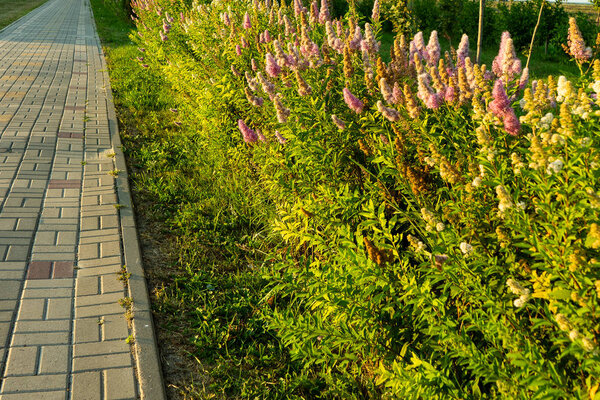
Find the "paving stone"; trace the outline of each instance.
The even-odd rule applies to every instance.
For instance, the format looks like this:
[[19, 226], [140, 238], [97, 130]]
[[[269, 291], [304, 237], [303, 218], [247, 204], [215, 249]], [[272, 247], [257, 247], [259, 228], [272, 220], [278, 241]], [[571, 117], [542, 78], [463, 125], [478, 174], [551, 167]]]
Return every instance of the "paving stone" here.
[[65, 374], [69, 372], [70, 346], [64, 345], [57, 345], [55, 346], [42, 346], [41, 351], [39, 367], [39, 373], [44, 374], [63, 373]]
[[76, 285], [76, 296], [79, 297], [100, 294], [101, 283], [98, 277], [94, 275], [90, 276], [81, 276], [77, 278]]
[[121, 306], [116, 303], [106, 303], [90, 306], [76, 306], [75, 311], [75, 318], [96, 317], [100, 317], [108, 315], [124, 315], [124, 310]]
[[88, 400], [103, 400], [102, 391], [103, 393], [102, 381], [103, 371], [88, 371], [86, 372], [78, 372], [73, 374], [72, 377], [73, 381], [72, 392], [73, 399]]
[[34, 375], [37, 373], [37, 365], [38, 347], [32, 346], [34, 347], [13, 347], [9, 349], [7, 362], [5, 376]]
[[111, 293], [94, 295], [86, 296], [77, 296], [75, 300], [75, 307], [87, 307], [99, 305], [112, 304], [118, 304], [119, 300], [123, 298], [123, 292], [117, 292], [115, 293]]
[[117, 368], [130, 367], [132, 363], [131, 354], [128, 348], [127, 352], [121, 353], [104, 354], [92, 356], [75, 357], [73, 360], [73, 372], [96, 370], [100, 366], [103, 368]]
[[74, 263], [72, 262], [61, 261], [57, 261], [53, 263], [54, 269], [53, 267], [52, 277], [53, 279], [72, 278], [74, 270]]
[[42, 390], [42, 391], [29, 392], [21, 393], [14, 393], [4, 394], [0, 395], [1, 399], [0, 400], [62, 400], [66, 400], [68, 395], [65, 391], [61, 390], [57, 390], [49, 391]]
[[17, 299], [19, 296], [19, 292], [21, 284], [19, 280], [0, 280], [0, 299], [4, 300], [13, 299]]
[[60, 344], [69, 344], [70, 331], [65, 331], [63, 332], [50, 332], [28, 333], [13, 333], [12, 339], [11, 346], [30, 346], [37, 345]]
[[31, 261], [27, 273], [27, 279], [49, 279], [51, 276], [51, 271], [52, 263], [49, 261]]
[[63, 332], [70, 331], [70, 320], [55, 320], [33, 321], [20, 321], [18, 320], [15, 325], [14, 332], [17, 333], [28, 333], [51, 332]]
[[121, 251], [120, 242], [116, 240], [112, 241], [104, 241], [100, 242], [100, 257], [102, 258], [120, 255]]
[[104, 340], [125, 340], [129, 335], [129, 330], [126, 321], [119, 315], [108, 315], [103, 317], [103, 324], [101, 325], [102, 333]]
[[54, 319], [67, 319], [71, 317], [72, 298], [57, 298], [59, 299], [50, 298], [47, 303], [46, 313], [45, 317], [49, 320]]
[[29, 249], [29, 245], [10, 245], [7, 252], [5, 259], [7, 261], [22, 261], [26, 260], [28, 255]]
[[111, 274], [109, 275], [105, 275], [101, 276], [101, 291], [103, 294], [116, 292], [122, 295], [124, 291], [124, 285], [122, 281], [118, 279], [119, 275], [115, 274]]
[[132, 400], [136, 398], [136, 394], [133, 373], [133, 368], [122, 368], [120, 369], [109, 369], [105, 371], [105, 380], [104, 385], [105, 395], [107, 400]]
[[101, 334], [101, 330], [104, 324], [106, 324], [106, 317], [94, 317], [90, 318], [81, 318], [75, 319], [74, 324], [75, 333], [74, 336], [74, 343], [99, 342], [102, 338]]
[[[8, 377], [4, 378], [2, 388], [2, 397], [5, 393], [24, 392], [59, 390], [66, 390], [67, 386], [67, 374], [60, 374], [58, 375], [36, 375], [13, 377]], [[35, 397], [38, 398], [39, 394]]]
[[45, 314], [46, 308], [46, 298], [39, 298], [37, 299], [25, 299], [21, 300], [20, 307], [18, 315], [18, 320], [42, 320]]
[[0, 300], [0, 310], [4, 311], [9, 310], [14, 310], [17, 304], [17, 301], [15, 300]]

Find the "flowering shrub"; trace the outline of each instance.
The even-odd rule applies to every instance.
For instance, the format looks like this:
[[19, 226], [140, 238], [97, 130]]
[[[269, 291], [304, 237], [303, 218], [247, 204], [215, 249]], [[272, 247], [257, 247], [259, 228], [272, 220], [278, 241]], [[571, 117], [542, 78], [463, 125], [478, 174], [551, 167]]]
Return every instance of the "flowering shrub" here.
[[410, 398], [600, 398], [596, 393], [600, 383], [600, 275], [598, 252], [600, 247], [598, 123], [600, 119], [600, 61], [593, 58], [573, 20], [566, 49], [586, 73], [575, 83], [561, 77], [529, 82], [528, 71], [521, 68], [509, 32], [502, 33], [500, 49], [490, 68], [471, 62], [468, 38], [464, 35], [457, 50], [442, 54], [435, 30], [427, 42], [420, 32], [410, 41], [400, 34], [392, 46], [389, 63], [381, 60], [379, 37], [381, 26], [378, 1], [370, 21], [363, 25], [351, 17], [332, 20], [327, 0], [306, 5], [297, 0], [290, 6], [267, 0], [186, 5], [182, 0], [137, 0], [134, 4], [144, 65], [159, 70], [173, 86], [190, 98], [189, 115], [210, 120], [214, 129], [205, 133], [208, 151], [218, 152], [261, 190], [247, 195], [269, 199], [270, 209], [257, 210], [283, 245], [272, 251], [273, 262], [263, 273], [271, 283], [263, 316], [295, 358], [324, 376], [328, 394], [344, 398], [376, 396]]

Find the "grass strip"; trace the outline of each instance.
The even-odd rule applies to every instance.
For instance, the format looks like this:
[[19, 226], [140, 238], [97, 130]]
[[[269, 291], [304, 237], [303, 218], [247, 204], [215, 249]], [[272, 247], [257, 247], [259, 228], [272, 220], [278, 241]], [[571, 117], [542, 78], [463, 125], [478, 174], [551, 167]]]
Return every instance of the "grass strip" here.
[[114, 3], [101, 0], [91, 0], [99, 34], [104, 45], [125, 154], [127, 158], [142, 250], [151, 296], [168, 395], [172, 399], [251, 398], [305, 398], [317, 393], [322, 383], [298, 371], [281, 344], [264, 326], [259, 308], [267, 305], [260, 271], [262, 248], [268, 244], [256, 222], [247, 217], [242, 201], [246, 188], [240, 186], [224, 165], [219, 165], [203, 148], [197, 126], [185, 123], [185, 99], [179, 98], [163, 80], [142, 67], [144, 55], [130, 42], [129, 35], [135, 33], [127, 15]]
[[46, 2], [48, 0], [0, 0], [0, 30], [18, 19]]

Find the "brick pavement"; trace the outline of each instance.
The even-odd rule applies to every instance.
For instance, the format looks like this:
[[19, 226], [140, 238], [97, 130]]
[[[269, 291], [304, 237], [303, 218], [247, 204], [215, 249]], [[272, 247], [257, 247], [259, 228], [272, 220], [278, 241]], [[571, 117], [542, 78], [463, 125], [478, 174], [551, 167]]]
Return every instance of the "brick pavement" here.
[[[51, 0], [0, 33], [0, 400], [27, 399], [162, 399], [164, 395], [156, 358], [147, 354], [156, 352], [145, 292], [139, 290], [142, 307], [140, 314], [145, 330], [128, 321], [119, 300], [133, 295], [116, 276], [126, 261], [140, 264], [131, 210], [119, 211], [119, 204], [131, 204], [124, 175], [115, 178], [117, 165], [123, 165], [105, 67], [88, 0]], [[134, 287], [145, 289], [143, 278], [137, 270]], [[139, 331], [141, 344], [136, 348]], [[135, 341], [127, 340], [135, 332]]]

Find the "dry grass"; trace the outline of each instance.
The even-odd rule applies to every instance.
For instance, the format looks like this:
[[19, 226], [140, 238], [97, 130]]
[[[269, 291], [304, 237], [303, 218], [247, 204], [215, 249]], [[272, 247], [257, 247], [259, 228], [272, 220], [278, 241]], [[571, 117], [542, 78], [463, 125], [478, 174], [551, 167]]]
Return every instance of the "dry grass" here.
[[48, 0], [0, 0], [0, 29], [1, 29], [46, 2]]

